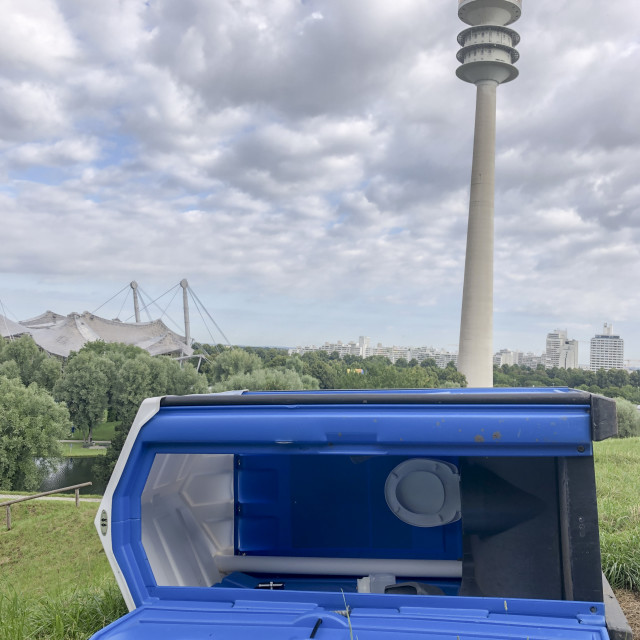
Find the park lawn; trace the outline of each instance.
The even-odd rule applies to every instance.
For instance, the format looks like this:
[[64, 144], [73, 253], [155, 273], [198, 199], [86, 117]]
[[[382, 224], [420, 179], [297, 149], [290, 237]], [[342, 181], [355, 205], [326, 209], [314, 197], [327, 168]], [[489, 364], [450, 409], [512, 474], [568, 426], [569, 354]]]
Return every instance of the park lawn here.
[[[116, 426], [120, 423], [116, 421], [111, 422], [103, 422], [94, 427], [92, 436], [94, 441], [110, 441], [114, 438]], [[67, 439], [82, 441], [84, 436], [82, 434], [77, 428]]]
[[64, 458], [65, 457], [92, 457], [106, 455], [107, 449], [105, 448], [87, 448], [83, 447], [81, 442], [74, 442], [72, 443], [61, 443]]

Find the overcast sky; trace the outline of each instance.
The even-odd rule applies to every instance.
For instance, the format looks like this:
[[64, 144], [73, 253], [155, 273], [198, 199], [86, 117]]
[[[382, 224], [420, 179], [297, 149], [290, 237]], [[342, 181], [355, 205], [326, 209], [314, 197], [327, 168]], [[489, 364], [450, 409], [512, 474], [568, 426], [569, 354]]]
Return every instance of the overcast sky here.
[[[10, 319], [24, 319], [51, 309], [63, 314], [94, 310], [135, 278], [152, 298], [186, 278], [232, 343], [291, 346], [370, 336], [374, 343], [457, 348], [462, 285], [475, 100], [475, 87], [456, 79], [456, 34], [466, 26], [458, 20], [456, 0], [0, 0], [4, 26], [0, 49], [0, 298]], [[498, 89], [494, 347], [543, 352], [547, 331], [563, 327], [580, 342], [580, 361], [588, 362], [588, 340], [609, 321], [625, 340], [625, 358], [640, 359], [640, 100], [640, 15], [636, 0], [524, 0], [523, 16], [513, 27], [521, 34], [519, 79]], [[124, 292], [98, 312], [125, 320], [133, 313]], [[194, 337], [212, 340], [194, 312]], [[182, 320], [176, 297], [172, 317]]]

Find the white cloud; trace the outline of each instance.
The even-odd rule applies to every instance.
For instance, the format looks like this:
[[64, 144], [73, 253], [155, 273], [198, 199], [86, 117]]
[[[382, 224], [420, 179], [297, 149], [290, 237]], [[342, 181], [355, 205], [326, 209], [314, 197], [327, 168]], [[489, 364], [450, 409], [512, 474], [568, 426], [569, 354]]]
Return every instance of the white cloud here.
[[[365, 330], [377, 341], [450, 345], [457, 340], [473, 125], [474, 89], [455, 78], [456, 33], [464, 27], [449, 4], [407, 0], [304, 1], [210, 0], [80, 3], [73, 0], [0, 2], [10, 28], [0, 48], [0, 161], [3, 250], [0, 254], [1, 291], [24, 291], [27, 276], [40, 297], [48, 290], [60, 293], [75, 278], [79, 287], [109, 297], [111, 284], [135, 279], [160, 288], [185, 276], [204, 284], [214, 305], [223, 298], [238, 342], [291, 343], [353, 337]], [[638, 90], [634, 83], [639, 17], [631, 0], [608, 3], [584, 0], [578, 15], [573, 4], [537, 0], [515, 26], [522, 36], [519, 80], [499, 89], [496, 213], [496, 346], [542, 350], [544, 333], [555, 325], [596, 328], [604, 320], [627, 322], [640, 313], [640, 300], [629, 293], [640, 276], [640, 219]], [[627, 343], [640, 353], [640, 336], [626, 335]], [[48, 305], [43, 300], [22, 315], [34, 315]], [[524, 344], [503, 344], [502, 337], [523, 340]], [[275, 319], [261, 328], [259, 315]]]

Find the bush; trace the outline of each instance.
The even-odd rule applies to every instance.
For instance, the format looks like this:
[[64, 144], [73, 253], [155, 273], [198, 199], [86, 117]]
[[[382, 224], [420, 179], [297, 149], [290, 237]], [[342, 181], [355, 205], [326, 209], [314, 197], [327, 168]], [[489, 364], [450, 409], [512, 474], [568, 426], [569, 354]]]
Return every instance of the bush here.
[[617, 397], [615, 399], [617, 411], [618, 425], [618, 437], [624, 438], [629, 437], [636, 437], [640, 436], [640, 413], [635, 404], [623, 398]]
[[282, 370], [278, 369], [257, 369], [250, 373], [239, 373], [213, 386], [212, 390], [216, 392], [232, 390], [292, 390], [315, 389], [319, 389], [319, 384], [318, 380], [308, 375], [300, 376], [297, 372], [287, 369]]

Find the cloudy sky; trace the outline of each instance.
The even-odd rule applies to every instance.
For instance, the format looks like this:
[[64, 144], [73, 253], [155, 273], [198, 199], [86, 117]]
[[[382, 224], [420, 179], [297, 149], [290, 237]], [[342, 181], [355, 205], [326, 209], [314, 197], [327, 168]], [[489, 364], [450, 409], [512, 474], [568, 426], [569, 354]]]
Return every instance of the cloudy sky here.
[[[375, 343], [456, 348], [458, 339], [475, 97], [475, 88], [455, 78], [457, 34], [463, 27], [453, 0], [33, 0], [0, 0], [4, 28], [0, 46], [0, 299], [9, 318], [23, 320], [50, 308], [62, 314], [95, 309], [134, 279], [154, 298], [186, 278], [233, 344], [293, 345], [370, 336]], [[640, 130], [639, 121], [640, 13], [635, 0], [525, 0], [522, 19], [513, 26], [521, 33], [519, 79], [499, 88], [496, 205], [495, 347], [543, 352], [546, 332], [563, 327], [580, 342], [580, 361], [588, 361], [588, 339], [610, 321], [626, 341], [625, 358], [640, 359]], [[100, 309], [100, 314], [125, 320], [133, 313], [124, 293]], [[210, 336], [194, 313], [194, 337], [210, 342]]]

